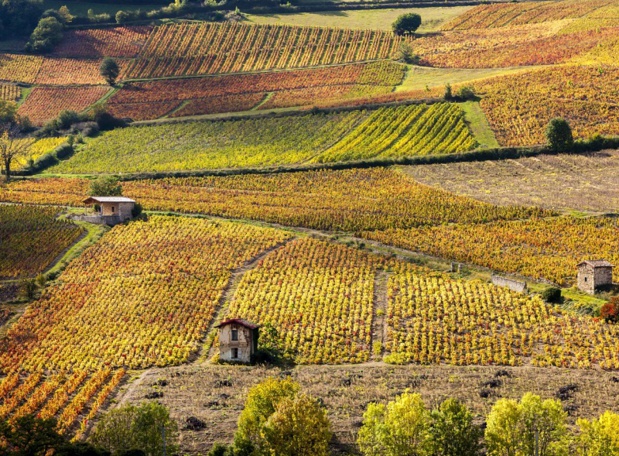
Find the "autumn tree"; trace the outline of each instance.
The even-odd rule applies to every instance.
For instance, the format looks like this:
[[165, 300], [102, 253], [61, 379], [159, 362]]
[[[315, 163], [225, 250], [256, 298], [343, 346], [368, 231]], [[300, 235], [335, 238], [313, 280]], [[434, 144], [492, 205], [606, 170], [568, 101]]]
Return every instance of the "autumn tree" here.
[[264, 424], [263, 430], [264, 440], [271, 453], [281, 456], [327, 456], [329, 452], [329, 442], [331, 438], [330, 424], [325, 408], [319, 404], [317, 400], [305, 394], [300, 394], [293, 399], [286, 397], [277, 404], [275, 411]]
[[386, 405], [373, 403], [369, 404], [363, 418], [363, 424], [359, 431], [357, 442], [362, 453], [366, 456], [411, 456], [426, 455], [429, 449], [430, 439], [429, 431], [430, 415], [423, 402], [420, 395], [406, 392]]
[[237, 433], [235, 434], [233, 454], [243, 455], [250, 454], [256, 456], [278, 455], [285, 456], [325, 456], [329, 455], [328, 446], [331, 437], [330, 424], [326, 411], [313, 397], [300, 393], [300, 386], [290, 378], [282, 379], [269, 378], [251, 389], [248, 394], [244, 409], [239, 418]]
[[619, 455], [619, 415], [610, 411], [606, 411], [601, 415], [599, 419], [589, 421], [585, 419], [576, 420], [581, 432], [579, 438], [579, 454], [583, 456], [615, 456]]
[[130, 405], [112, 410], [105, 414], [97, 424], [90, 438], [91, 443], [110, 452], [114, 455], [122, 454], [132, 450], [141, 450], [148, 456], [158, 456], [164, 453], [164, 447], [167, 454], [175, 454], [178, 450], [178, 429], [175, 421], [171, 419], [167, 407], [154, 402], [149, 402], [136, 406]]
[[600, 310], [600, 316], [608, 322], [611, 323], [615, 323], [619, 322], [619, 297], [615, 297], [617, 296], [611, 298], [609, 302], [605, 303]]
[[541, 456], [562, 456], [568, 454], [566, 421], [567, 415], [559, 401], [550, 399], [542, 401], [540, 397], [531, 393], [526, 393], [520, 402], [510, 399], [500, 399], [496, 402], [488, 416], [485, 437], [489, 455], [512, 456], [536, 455]]
[[27, 158], [30, 146], [34, 143], [34, 139], [26, 137], [23, 133], [20, 126], [15, 121], [0, 122], [0, 155], [2, 170], [5, 175], [6, 182], [10, 181], [12, 173], [12, 166], [15, 161], [20, 158]]

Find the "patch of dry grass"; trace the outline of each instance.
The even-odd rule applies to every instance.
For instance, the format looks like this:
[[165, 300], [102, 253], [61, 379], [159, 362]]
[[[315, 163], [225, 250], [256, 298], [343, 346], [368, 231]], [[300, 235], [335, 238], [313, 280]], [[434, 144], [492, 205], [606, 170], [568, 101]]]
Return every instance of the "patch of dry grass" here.
[[[272, 368], [201, 365], [149, 370], [139, 379], [132, 382], [120, 394], [121, 402], [137, 403], [145, 400], [146, 395], [158, 390], [164, 395], [157, 400], [170, 408], [173, 418], [179, 422], [179, 428], [183, 428], [188, 417], [192, 416], [203, 420], [207, 426], [203, 431], [181, 430], [181, 445], [184, 453], [206, 453], [214, 442], [231, 442], [236, 428], [236, 421], [242, 409], [248, 389], [266, 377], [292, 375], [302, 386], [303, 391], [322, 399], [329, 412], [335, 436], [332, 443], [334, 451], [346, 453], [353, 452], [357, 431], [361, 424], [363, 412], [369, 402], [387, 402], [407, 389], [421, 394], [428, 406], [435, 406], [448, 397], [457, 397], [471, 407], [479, 420], [483, 419], [495, 401], [500, 397], [519, 398], [529, 390], [546, 398], [555, 397], [560, 387], [575, 383], [579, 388], [570, 399], [563, 402], [569, 413], [572, 425], [578, 417], [595, 417], [608, 408], [616, 410], [619, 406], [619, 386], [612, 373], [597, 371], [580, 371], [563, 369], [429, 366], [388, 366], [380, 364], [354, 366], [300, 366], [288, 371]], [[491, 380], [499, 380], [500, 386], [492, 388], [483, 384]], [[488, 391], [488, 397], [481, 398], [481, 391]], [[509, 376], [501, 376], [498, 372], [506, 372]], [[159, 387], [158, 382], [168, 384]]]

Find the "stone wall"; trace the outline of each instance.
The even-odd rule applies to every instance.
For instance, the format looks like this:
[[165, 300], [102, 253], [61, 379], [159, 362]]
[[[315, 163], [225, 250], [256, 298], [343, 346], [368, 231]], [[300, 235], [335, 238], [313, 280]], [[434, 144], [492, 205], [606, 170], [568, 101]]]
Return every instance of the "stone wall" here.
[[500, 276], [496, 275], [492, 275], [492, 283], [497, 286], [506, 287], [516, 292], [523, 293], [527, 293], [527, 286], [526, 282], [519, 281]]

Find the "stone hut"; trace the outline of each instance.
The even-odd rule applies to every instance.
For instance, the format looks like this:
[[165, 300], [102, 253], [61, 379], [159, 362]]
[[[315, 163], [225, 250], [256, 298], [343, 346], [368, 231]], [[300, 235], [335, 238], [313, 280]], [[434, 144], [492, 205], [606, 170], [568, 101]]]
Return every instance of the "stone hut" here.
[[90, 220], [85, 220], [94, 223], [106, 224], [112, 226], [126, 221], [132, 219], [132, 212], [135, 205], [135, 201], [129, 198], [118, 196], [105, 197], [93, 196], [83, 201], [85, 205], [93, 205], [99, 207], [99, 213]]
[[226, 320], [216, 326], [219, 330], [220, 360], [229, 362], [250, 363], [253, 356], [257, 351], [259, 332], [259, 326], [242, 319], [235, 318]]
[[607, 261], [603, 260], [589, 260], [578, 263], [578, 272], [577, 285], [580, 290], [590, 294], [595, 294], [596, 291], [602, 287], [613, 285], [612, 279], [613, 265]]

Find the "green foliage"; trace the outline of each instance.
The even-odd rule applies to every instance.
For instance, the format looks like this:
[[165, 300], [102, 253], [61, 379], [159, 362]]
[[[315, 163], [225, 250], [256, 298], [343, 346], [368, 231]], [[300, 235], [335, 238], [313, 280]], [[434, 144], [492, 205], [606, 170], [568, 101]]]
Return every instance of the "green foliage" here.
[[175, 421], [170, 418], [169, 412], [165, 406], [154, 402], [149, 402], [136, 406], [130, 405], [112, 410], [103, 416], [97, 424], [90, 438], [92, 443], [109, 451], [114, 455], [119, 455], [131, 450], [141, 450], [148, 456], [160, 456], [164, 449], [164, 434], [165, 436], [165, 445], [167, 454], [175, 454], [178, 450], [178, 429]]
[[364, 414], [363, 425], [359, 431], [357, 442], [362, 453], [366, 456], [409, 456], [426, 455], [430, 448], [430, 436], [429, 432], [430, 422], [430, 416], [419, 394], [413, 394], [406, 392], [387, 405], [371, 403]]
[[37, 0], [3, 0], [0, 4], [0, 40], [13, 38], [30, 35], [35, 27], [43, 11], [42, 2]]
[[402, 42], [399, 48], [399, 58], [404, 62], [410, 64], [417, 64], [420, 60], [419, 56], [414, 53], [413, 48], [411, 44], [405, 41], [406, 42]]
[[94, 180], [90, 183], [89, 196], [122, 196], [122, 186], [120, 182], [118, 177], [114, 176], [103, 176]]
[[[114, 59], [107, 57], [101, 62], [100, 69], [100, 74], [110, 86], [114, 86], [118, 77], [120, 73], [119, 67], [117, 63]], [[118, 19], [118, 13], [117, 16]]]
[[543, 300], [548, 303], [560, 304], [563, 301], [561, 289], [556, 287], [549, 287], [544, 290], [541, 295]]
[[41, 19], [31, 35], [30, 39], [26, 45], [26, 51], [34, 53], [45, 53], [50, 51], [62, 40], [63, 34], [63, 24], [54, 17], [47, 17]]
[[571, 128], [569, 124], [565, 119], [559, 118], [554, 118], [549, 123], [546, 132], [546, 138], [550, 149], [556, 151], [570, 152], [574, 144], [574, 141]]
[[445, 86], [444, 97], [443, 97], [445, 101], [452, 101], [454, 98], [452, 90], [451, 84], [447, 83]]
[[460, 88], [458, 92], [457, 97], [459, 101], [468, 101], [476, 99], [476, 95], [473, 87], [471, 86], [464, 86]]
[[421, 24], [422, 20], [420, 15], [415, 13], [409, 13], [401, 15], [396, 19], [392, 25], [393, 32], [397, 35], [405, 35], [412, 34], [418, 29]]
[[431, 424], [430, 428], [431, 444], [431, 454], [435, 456], [475, 456], [480, 454], [481, 450], [481, 440], [483, 433], [480, 427], [473, 424], [473, 416], [466, 406], [456, 399], [450, 398], [441, 403], [438, 409], [431, 412]]
[[20, 294], [23, 298], [28, 300], [32, 300], [36, 297], [38, 289], [35, 279], [22, 279], [20, 282]]
[[250, 389], [246, 400], [244, 409], [240, 415], [238, 421], [238, 426], [234, 441], [235, 448], [247, 448], [248, 446], [255, 448], [256, 454], [262, 454], [267, 451], [268, 445], [264, 440], [263, 427], [268, 420], [276, 411], [277, 404], [285, 398], [293, 399], [300, 392], [300, 386], [290, 378], [280, 380], [273, 378], [269, 378]]
[[263, 428], [264, 440], [269, 451], [264, 454], [283, 456], [327, 456], [329, 452], [328, 444], [331, 438], [330, 425], [326, 411], [314, 398], [301, 394], [294, 398], [284, 397], [276, 406], [276, 410], [269, 418]]
[[16, 121], [17, 111], [18, 107], [16, 103], [11, 101], [5, 100], [0, 100], [0, 123], [11, 123]]
[[619, 415], [610, 411], [606, 411], [601, 415], [599, 419], [589, 421], [585, 419], [576, 420], [581, 432], [578, 442], [580, 456], [615, 456], [619, 455]]
[[496, 402], [487, 418], [485, 437], [489, 455], [495, 455], [526, 456], [534, 454], [541, 456], [562, 456], [568, 454], [567, 443], [566, 413], [563, 409], [560, 401], [550, 399], [542, 401], [540, 397], [527, 392], [519, 402], [509, 399], [500, 399]]

